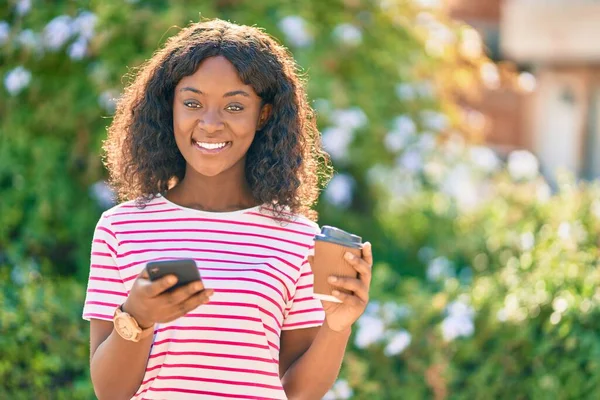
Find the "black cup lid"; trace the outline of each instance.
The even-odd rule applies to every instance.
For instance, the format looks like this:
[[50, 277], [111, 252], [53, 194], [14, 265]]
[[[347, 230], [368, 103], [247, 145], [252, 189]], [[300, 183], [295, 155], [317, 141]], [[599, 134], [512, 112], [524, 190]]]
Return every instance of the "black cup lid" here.
[[342, 245], [343, 246], [355, 248], [362, 248], [362, 237], [349, 233], [338, 228], [333, 227], [329, 226], [322, 226], [320, 234], [315, 235], [315, 240], [320, 240]]

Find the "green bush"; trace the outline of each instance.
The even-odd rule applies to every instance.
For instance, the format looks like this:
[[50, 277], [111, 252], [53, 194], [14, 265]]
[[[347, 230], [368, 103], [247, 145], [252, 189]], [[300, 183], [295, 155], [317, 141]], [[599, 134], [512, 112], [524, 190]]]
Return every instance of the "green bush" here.
[[[373, 288], [381, 304], [374, 304], [357, 329], [354, 348], [345, 367], [346, 377], [358, 398], [413, 399], [427, 398], [478, 399], [591, 399], [596, 397], [600, 383], [599, 344], [596, 333], [600, 299], [597, 244], [600, 237], [600, 185], [578, 185], [565, 178], [555, 196], [547, 197], [547, 187], [542, 180], [514, 183], [505, 175], [500, 175], [485, 201], [476, 208], [455, 214], [450, 206], [441, 212], [439, 192], [422, 193], [392, 218], [384, 214], [390, 232], [396, 232], [400, 239], [414, 236], [415, 225], [406, 225], [401, 221], [414, 220], [418, 214], [438, 216], [422, 219], [436, 222], [423, 246], [432, 246], [421, 254], [423, 272], [429, 279], [405, 278], [389, 265], [383, 263], [375, 266]], [[378, 328], [381, 323], [388, 332], [407, 330], [411, 340], [392, 356], [386, 356], [384, 351], [391, 338]], [[358, 338], [364, 334], [369, 339], [366, 346]]]
[[89, 324], [81, 319], [81, 311], [84, 298], [84, 289], [81, 284], [71, 279], [62, 279], [52, 280], [40, 277], [35, 269], [19, 267], [14, 269], [11, 277], [3, 272], [0, 277], [0, 356], [0, 398], [7, 399], [93, 399], [93, 391], [90, 384], [88, 361], [89, 353]]

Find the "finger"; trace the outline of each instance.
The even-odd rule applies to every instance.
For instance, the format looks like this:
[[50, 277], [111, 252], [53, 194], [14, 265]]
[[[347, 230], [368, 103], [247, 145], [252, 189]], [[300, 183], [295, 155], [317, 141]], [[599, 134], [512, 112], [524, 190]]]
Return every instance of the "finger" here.
[[367, 302], [368, 300], [368, 288], [362, 280], [353, 278], [343, 277], [329, 276], [328, 280], [332, 285], [348, 290], [354, 293], [355, 296], [359, 297], [362, 301]]
[[363, 260], [370, 266], [374, 265], [373, 264], [372, 247], [372, 246], [370, 242], [366, 242], [363, 245], [362, 254]]
[[209, 302], [210, 298], [214, 293], [214, 289], [206, 289], [189, 297], [185, 300], [179, 303], [172, 306], [169, 315], [168, 320], [171, 321], [185, 315], [200, 306]]
[[170, 275], [166, 275], [154, 281], [149, 281], [144, 284], [144, 289], [147, 296], [152, 298], [158, 296], [168, 289], [175, 285], [177, 282], [177, 277], [171, 274]]
[[364, 282], [367, 287], [370, 285], [371, 277], [371, 265], [366, 262], [365, 260], [360, 258], [349, 252], [346, 252], [345, 255], [346, 261], [358, 272], [360, 280]]
[[163, 297], [167, 304], [171, 305], [175, 304], [179, 304], [198, 292], [204, 290], [205, 288], [202, 281], [194, 281], [180, 287], [169, 293], [164, 293], [160, 296]]
[[360, 308], [360, 307], [364, 308], [365, 304], [361, 299], [356, 296], [338, 291], [339, 290], [333, 290], [332, 295], [337, 298], [344, 304], [354, 308]]

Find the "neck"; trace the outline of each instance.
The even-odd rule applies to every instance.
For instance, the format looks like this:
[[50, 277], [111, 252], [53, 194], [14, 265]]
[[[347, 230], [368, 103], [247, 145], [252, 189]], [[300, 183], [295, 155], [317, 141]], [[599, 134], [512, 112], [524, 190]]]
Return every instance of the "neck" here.
[[176, 186], [169, 190], [166, 196], [170, 201], [185, 207], [206, 211], [219, 212], [235, 211], [256, 206], [257, 202], [253, 197], [249, 186], [245, 177], [245, 172], [242, 168], [239, 172], [231, 169], [220, 174], [212, 177], [201, 175], [188, 166], [184, 178]]

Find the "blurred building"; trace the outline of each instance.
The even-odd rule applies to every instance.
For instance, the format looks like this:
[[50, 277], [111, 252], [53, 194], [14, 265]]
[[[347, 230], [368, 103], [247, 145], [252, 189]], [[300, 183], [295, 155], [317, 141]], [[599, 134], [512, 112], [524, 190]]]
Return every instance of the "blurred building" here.
[[497, 88], [485, 88], [479, 106], [488, 118], [486, 141], [502, 153], [517, 148], [525, 148], [536, 154], [546, 175], [550, 178], [558, 168], [565, 168], [581, 178], [600, 178], [600, 46], [597, 39], [600, 35], [600, 1], [594, 0], [444, 0], [452, 17], [464, 21], [479, 31], [485, 42], [490, 57], [500, 63], [500, 68], [511, 68], [507, 63], [514, 65], [521, 74], [513, 85], [504, 84]]

